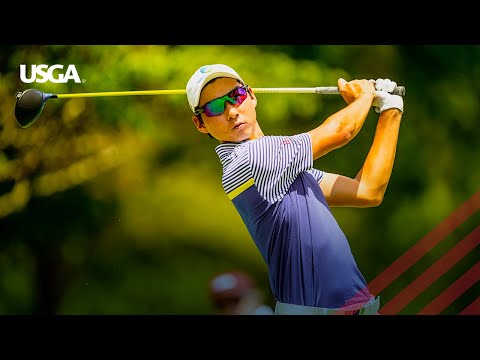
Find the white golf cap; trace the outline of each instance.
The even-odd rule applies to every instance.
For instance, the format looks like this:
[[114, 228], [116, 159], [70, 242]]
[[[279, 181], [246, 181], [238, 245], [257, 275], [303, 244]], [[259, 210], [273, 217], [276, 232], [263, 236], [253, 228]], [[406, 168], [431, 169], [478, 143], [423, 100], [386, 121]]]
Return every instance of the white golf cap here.
[[188, 82], [186, 86], [186, 93], [190, 108], [194, 112], [199, 103], [200, 94], [202, 90], [206, 83], [213, 79], [221, 77], [227, 77], [236, 79], [243, 83], [244, 82], [238, 73], [230, 67], [226, 65], [222, 64], [211, 64], [202, 66], [192, 75]]

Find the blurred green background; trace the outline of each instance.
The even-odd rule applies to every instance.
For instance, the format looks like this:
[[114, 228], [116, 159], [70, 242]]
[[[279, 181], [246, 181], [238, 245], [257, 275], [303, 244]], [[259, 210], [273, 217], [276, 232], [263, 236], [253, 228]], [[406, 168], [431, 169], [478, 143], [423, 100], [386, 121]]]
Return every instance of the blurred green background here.
[[[34, 87], [49, 94], [138, 90], [184, 89], [189, 76], [203, 64], [224, 63], [236, 69], [251, 87], [299, 87], [336, 86], [338, 78], [389, 78], [406, 87], [405, 106], [395, 166], [385, 199], [379, 207], [364, 209], [332, 208], [346, 235], [358, 264], [369, 282], [480, 190], [480, 105], [480, 46], [434, 45], [425, 46], [369, 45], [53, 45], [13, 46], [0, 46], [0, 314], [214, 314], [207, 292], [207, 282], [214, 273], [234, 268], [250, 272], [260, 286], [266, 302], [274, 307], [266, 267], [234, 207], [221, 189], [221, 166], [214, 149], [218, 142], [195, 130], [185, 95], [107, 97], [48, 100], [38, 121], [26, 129], [19, 128], [14, 117], [15, 93]], [[258, 119], [265, 133], [288, 135], [310, 130], [345, 104], [339, 95], [290, 94], [258, 94]], [[314, 162], [317, 168], [355, 177], [371, 144], [378, 115], [372, 110], [362, 130], [352, 142]], [[480, 225], [480, 213], [477, 209], [472, 215], [380, 294], [384, 304]], [[400, 314], [415, 314], [479, 261], [480, 252], [476, 247], [403, 309]], [[82, 83], [23, 83], [19, 76], [19, 64], [75, 64]], [[441, 313], [456, 314], [480, 296], [480, 284], [476, 282]]]

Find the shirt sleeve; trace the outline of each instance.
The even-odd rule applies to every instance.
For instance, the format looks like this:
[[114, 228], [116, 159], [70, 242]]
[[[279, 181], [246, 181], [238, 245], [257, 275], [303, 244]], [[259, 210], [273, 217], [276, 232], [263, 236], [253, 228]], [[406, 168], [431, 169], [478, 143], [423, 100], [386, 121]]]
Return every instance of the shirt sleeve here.
[[323, 178], [324, 172], [321, 170], [314, 168], [308, 170], [306, 171], [313, 175], [317, 182], [320, 183]]
[[321, 179], [322, 173], [317, 170], [313, 169], [313, 157], [311, 140], [307, 132], [292, 136], [265, 136], [255, 140], [251, 145], [249, 154], [252, 176], [259, 192], [267, 201], [273, 203], [281, 199], [287, 191], [299, 173], [308, 170], [317, 180]]

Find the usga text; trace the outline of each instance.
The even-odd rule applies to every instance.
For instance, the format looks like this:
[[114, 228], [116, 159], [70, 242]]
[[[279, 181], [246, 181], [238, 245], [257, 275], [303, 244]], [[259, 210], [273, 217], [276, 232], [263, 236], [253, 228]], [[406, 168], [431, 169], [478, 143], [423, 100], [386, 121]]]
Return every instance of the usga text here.
[[33, 83], [31, 82], [44, 83], [48, 81], [55, 83], [66, 83], [70, 80], [72, 80], [76, 83], [81, 83], [78, 73], [74, 64], [69, 64], [65, 72], [59, 72], [57, 76], [54, 76], [54, 72], [56, 69], [63, 70], [64, 65], [58, 64], [53, 65], [49, 67], [49, 66], [45, 64], [35, 65], [31, 65], [31, 71], [30, 76], [31, 77], [27, 78], [27, 65], [21, 63], [20, 68], [20, 80], [24, 83]]

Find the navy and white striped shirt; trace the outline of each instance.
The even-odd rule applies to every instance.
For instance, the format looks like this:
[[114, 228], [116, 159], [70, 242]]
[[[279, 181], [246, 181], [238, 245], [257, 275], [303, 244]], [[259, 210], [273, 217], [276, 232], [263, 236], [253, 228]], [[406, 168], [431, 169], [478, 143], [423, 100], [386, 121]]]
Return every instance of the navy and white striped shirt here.
[[225, 191], [239, 213], [268, 267], [270, 283], [273, 294], [277, 300], [285, 303], [328, 308], [335, 308], [369, 301], [370, 295], [365, 280], [358, 268], [345, 235], [332, 215], [319, 185], [324, 172], [314, 168], [311, 139], [307, 133], [291, 136], [264, 136], [260, 138], [239, 143], [222, 143], [215, 148], [223, 167], [222, 184]]

